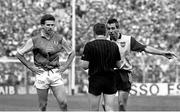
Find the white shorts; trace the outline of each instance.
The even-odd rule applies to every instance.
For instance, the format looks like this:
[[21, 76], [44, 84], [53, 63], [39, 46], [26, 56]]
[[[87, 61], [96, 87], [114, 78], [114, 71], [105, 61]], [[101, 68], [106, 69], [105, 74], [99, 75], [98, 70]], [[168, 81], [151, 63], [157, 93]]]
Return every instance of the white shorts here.
[[59, 69], [53, 69], [49, 71], [45, 71], [40, 75], [36, 75], [36, 79], [34, 85], [36, 88], [41, 89], [47, 89], [51, 86], [57, 86], [62, 85], [64, 84], [63, 79], [60, 73], [56, 71]]

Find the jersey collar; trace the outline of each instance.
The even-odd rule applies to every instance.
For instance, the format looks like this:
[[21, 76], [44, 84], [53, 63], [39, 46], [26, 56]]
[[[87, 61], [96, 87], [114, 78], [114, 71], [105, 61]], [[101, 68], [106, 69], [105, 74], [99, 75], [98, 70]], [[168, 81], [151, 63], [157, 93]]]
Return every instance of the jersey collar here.
[[[41, 37], [46, 39], [49, 40], [53, 37], [54, 33], [51, 35], [47, 35], [44, 30], [45, 29], [41, 29]], [[50, 38], [50, 36], [51, 36], [51, 37]]]

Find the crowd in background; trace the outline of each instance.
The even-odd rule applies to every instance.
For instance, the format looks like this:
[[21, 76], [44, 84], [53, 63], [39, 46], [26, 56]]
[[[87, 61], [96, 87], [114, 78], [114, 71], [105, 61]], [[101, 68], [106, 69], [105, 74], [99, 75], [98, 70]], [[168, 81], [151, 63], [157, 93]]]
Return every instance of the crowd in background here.
[[[77, 56], [81, 56], [85, 43], [93, 39], [94, 35], [92, 31], [93, 25], [98, 22], [102, 22], [106, 23], [107, 19], [112, 17], [117, 18], [120, 23], [120, 29], [123, 34], [130, 35], [140, 42], [144, 44], [149, 45], [156, 48], [173, 51], [179, 56], [180, 46], [180, 0], [76, 0], [76, 52]], [[72, 0], [0, 0], [0, 45], [0, 57], [6, 56], [7, 57], [14, 57], [16, 52], [17, 46], [21, 46], [25, 41], [38, 33], [39, 23], [40, 17], [45, 13], [49, 13], [53, 14], [56, 18], [57, 25], [56, 30], [71, 43], [72, 31], [71, 25], [72, 23]], [[133, 73], [134, 81], [137, 82], [176, 82], [177, 72], [180, 68], [175, 61], [171, 61], [161, 56], [156, 56], [148, 55], [144, 53], [132, 53], [132, 59], [131, 61], [134, 67]], [[87, 84], [87, 74], [80, 70], [76, 69], [76, 83], [83, 84]], [[5, 77], [5, 74], [10, 74], [5, 64], [0, 64], [0, 83], [3, 82], [1, 77]], [[13, 77], [23, 81], [23, 73], [20, 69], [19, 73], [11, 72], [18, 77]], [[32, 54], [28, 54], [27, 58], [31, 59]], [[34, 78], [30, 77], [30, 83], [33, 82]], [[78, 58], [75, 65], [78, 69]], [[63, 52], [61, 58], [63, 58], [66, 56]], [[20, 73], [20, 76], [16, 75]], [[179, 76], [180, 70], [178, 74]]]

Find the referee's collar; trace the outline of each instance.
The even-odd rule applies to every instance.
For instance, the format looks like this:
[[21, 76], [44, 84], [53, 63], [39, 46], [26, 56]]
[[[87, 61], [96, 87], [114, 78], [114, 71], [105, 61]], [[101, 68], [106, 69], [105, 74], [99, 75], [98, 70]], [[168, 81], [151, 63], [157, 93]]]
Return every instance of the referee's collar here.
[[98, 39], [105, 39], [107, 38], [103, 35], [99, 35], [95, 38]]

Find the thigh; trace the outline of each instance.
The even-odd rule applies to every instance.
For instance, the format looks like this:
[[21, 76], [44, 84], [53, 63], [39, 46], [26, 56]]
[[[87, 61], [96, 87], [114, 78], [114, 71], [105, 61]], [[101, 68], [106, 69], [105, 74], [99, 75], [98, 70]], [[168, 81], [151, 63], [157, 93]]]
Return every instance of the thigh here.
[[98, 111], [99, 110], [99, 106], [101, 98], [101, 95], [94, 95], [90, 93], [89, 92], [88, 96], [90, 108], [91, 111]]
[[111, 109], [109, 110], [113, 110], [114, 102], [115, 94], [104, 94], [104, 101], [105, 105], [109, 107]]
[[37, 87], [36, 91], [37, 89], [38, 98], [40, 103], [46, 103], [48, 99], [48, 90], [50, 89], [38, 89]]
[[129, 95], [129, 92], [125, 91], [118, 91], [118, 99], [120, 100], [127, 99]]
[[67, 97], [66, 90], [64, 86], [65, 85], [60, 85], [58, 86], [51, 86], [51, 89], [54, 95], [59, 103], [63, 102], [67, 102]]

